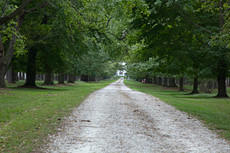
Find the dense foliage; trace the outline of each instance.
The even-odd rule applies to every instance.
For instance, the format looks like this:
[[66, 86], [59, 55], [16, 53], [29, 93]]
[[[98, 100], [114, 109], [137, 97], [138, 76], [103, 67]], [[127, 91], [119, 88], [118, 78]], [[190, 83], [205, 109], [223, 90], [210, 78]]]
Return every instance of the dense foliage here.
[[115, 0], [111, 1], [101, 0], [78, 0], [80, 1], [68, 0], [65, 1], [57, 0], [48, 1], [42, 0], [33, 1], [29, 0], [9, 0], [0, 2], [0, 26], [0, 83], [1, 87], [5, 87], [4, 78], [6, 72], [10, 67], [14, 66], [17, 71], [26, 71], [27, 75], [27, 80], [25, 86], [35, 86], [35, 75], [37, 72], [48, 74], [54, 73], [62, 75], [66, 74], [73, 75], [81, 75], [89, 79], [95, 80], [112, 76], [116, 73], [117, 63], [126, 60], [127, 64], [128, 75], [133, 78], [140, 79], [149, 79], [158, 77], [158, 83], [164, 78], [167, 85], [167, 78], [194, 78], [195, 81], [198, 78], [216, 78], [218, 83], [218, 97], [227, 97], [225, 81], [229, 73], [230, 62], [229, 55], [229, 30], [230, 26], [229, 13], [230, 5], [228, 0], [212, 0], [208, 1], [194, 0], [185, 0], [181, 1], [175, 0]]
[[[4, 77], [10, 66], [16, 71], [26, 71], [27, 79], [24, 86], [28, 87], [32, 87], [36, 86], [35, 81], [35, 76], [37, 72], [48, 74], [54, 73], [58, 74], [81, 75], [87, 76], [91, 78], [105, 78], [113, 76], [116, 72], [116, 64], [121, 61], [121, 57], [125, 49], [125, 43], [120, 41], [126, 38], [125, 23], [121, 21], [125, 16], [126, 11], [123, 11], [128, 4], [127, 2], [117, 1], [112, 2], [97, 0], [92, 1], [86, 0], [75, 1], [71, 0], [64, 1], [58, 0], [49, 1], [41, 0], [36, 1], [26, 0], [10, 0], [0, 2], [0, 22], [1, 26], [0, 33], [0, 49], [1, 53], [0, 60], [0, 87], [6, 87]], [[115, 5], [118, 10], [113, 10]]]
[[184, 77], [191, 78], [191, 77], [198, 78], [217, 78], [218, 86], [218, 93], [217, 97], [227, 97], [225, 81], [229, 74], [228, 72], [230, 64], [229, 53], [229, 43], [227, 34], [229, 30], [229, 9], [230, 5], [229, 1], [223, 0], [200, 1], [194, 0], [190, 1], [162, 0], [154, 0], [156, 1], [145, 0], [145, 4], [148, 6], [146, 13], [142, 13], [137, 16], [135, 12], [139, 12], [139, 8], [134, 6], [133, 19], [130, 24], [133, 30], [136, 34], [135, 41], [140, 45], [134, 44], [131, 53], [135, 54], [130, 58], [130, 63], [128, 66], [129, 75], [135, 78], [153, 78], [154, 76], [167, 77], [176, 77], [180, 78]]

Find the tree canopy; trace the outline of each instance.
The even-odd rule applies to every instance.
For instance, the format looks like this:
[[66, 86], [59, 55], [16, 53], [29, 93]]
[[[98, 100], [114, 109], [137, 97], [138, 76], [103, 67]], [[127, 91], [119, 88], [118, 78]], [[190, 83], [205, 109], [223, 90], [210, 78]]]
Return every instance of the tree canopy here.
[[36, 72], [81, 75], [98, 78], [113, 76], [116, 71], [117, 63], [124, 61], [127, 62], [128, 75], [133, 78], [160, 77], [216, 78], [218, 82], [218, 97], [227, 97], [225, 81], [229, 74], [230, 61], [229, 57], [229, 32], [230, 24], [229, 15], [230, 3], [226, 0], [212, 0], [208, 1], [196, 0], [186, 0], [182, 1], [174, 0], [115, 0], [111, 1], [101, 0], [81, 0], [77, 1], [69, 0], [64, 1], [60, 0], [54, 0], [50, 1], [40, 0], [33, 1], [29, 0], [9, 0], [0, 2], [1, 11], [0, 22], [0, 86], [5, 88], [4, 77], [11, 63], [16, 63], [22, 66], [17, 69], [26, 67], [29, 80], [27, 80], [26, 86], [35, 86], [35, 76]]

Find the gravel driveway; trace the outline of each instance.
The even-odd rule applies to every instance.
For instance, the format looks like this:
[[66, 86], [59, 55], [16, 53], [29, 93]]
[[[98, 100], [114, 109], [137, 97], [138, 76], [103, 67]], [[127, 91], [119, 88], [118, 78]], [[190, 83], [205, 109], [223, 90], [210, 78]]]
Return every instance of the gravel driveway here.
[[59, 153], [183, 153], [230, 153], [230, 143], [222, 139], [218, 138], [216, 134], [206, 128], [198, 120], [191, 118], [185, 113], [178, 111], [173, 107], [160, 101], [154, 97], [140, 92], [134, 91], [125, 86], [122, 80], [118, 80], [117, 82], [113, 83], [106, 87], [93, 93], [77, 108], [73, 112], [71, 116], [65, 119], [62, 127], [57, 134], [49, 137], [49, 143], [42, 152]]

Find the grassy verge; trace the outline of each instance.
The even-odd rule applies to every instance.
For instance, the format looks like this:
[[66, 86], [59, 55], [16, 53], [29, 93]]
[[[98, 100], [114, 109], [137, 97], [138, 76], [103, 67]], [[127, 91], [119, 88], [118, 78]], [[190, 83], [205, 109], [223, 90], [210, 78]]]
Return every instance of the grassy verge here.
[[[68, 116], [72, 109], [79, 105], [90, 93], [94, 91], [104, 87], [114, 81], [112, 80], [106, 80], [108, 81], [103, 81], [91, 83], [77, 82], [77, 84], [71, 84], [63, 86], [41, 86], [47, 89], [25, 89], [15, 88], [15, 85], [10, 85], [10, 88], [6, 89], [0, 89], [0, 152], [18, 153], [19, 152], [31, 152], [35, 148], [42, 144], [47, 135], [55, 132], [55, 129], [59, 126], [61, 121], [64, 116]], [[19, 84], [23, 84], [20, 81]], [[38, 84], [42, 84], [39, 81]]]
[[149, 84], [144, 84], [131, 80], [126, 80], [125, 83], [127, 86], [134, 90], [137, 90], [154, 96], [157, 97], [180, 110], [186, 112], [191, 115], [196, 117], [204, 122], [211, 130], [215, 130], [220, 136], [225, 138], [226, 139], [230, 140], [230, 99], [221, 99], [211, 98], [216, 94], [207, 94], [203, 93], [195, 95], [184, 95], [189, 92], [178, 92], [178, 90], [172, 90], [157, 85]]

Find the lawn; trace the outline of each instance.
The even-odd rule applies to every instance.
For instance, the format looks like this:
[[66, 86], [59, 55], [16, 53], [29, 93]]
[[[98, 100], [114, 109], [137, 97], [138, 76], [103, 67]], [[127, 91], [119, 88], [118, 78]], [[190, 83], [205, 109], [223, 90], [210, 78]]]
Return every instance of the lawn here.
[[[9, 85], [9, 89], [0, 89], [0, 152], [18, 153], [21, 152], [32, 152], [36, 148], [40, 146], [48, 135], [54, 133], [57, 128], [60, 124], [64, 116], [68, 116], [74, 108], [78, 106], [90, 93], [94, 91], [104, 87], [115, 80], [105, 80], [107, 81], [94, 82], [90, 83], [78, 82], [74, 84], [51, 86], [41, 86], [46, 89], [30, 89], [18, 88], [14, 85]], [[17, 85], [23, 84], [23, 82], [19, 82]], [[41, 81], [36, 83], [40, 85]]]
[[178, 92], [178, 90], [174, 88], [174, 89], [165, 88], [161, 86], [152, 84], [145, 84], [131, 80], [125, 80], [125, 84], [129, 87], [134, 90], [136, 90], [152, 95], [159, 98], [163, 101], [169, 104], [182, 111], [186, 112], [190, 115], [195, 117], [199, 119], [208, 127], [212, 130], [214, 130], [222, 137], [226, 139], [230, 140], [230, 98], [225, 99], [221, 99], [213, 98], [216, 94], [217, 93], [210, 94], [202, 93], [195, 95], [185, 95], [189, 93], [189, 91], [185, 92]]

